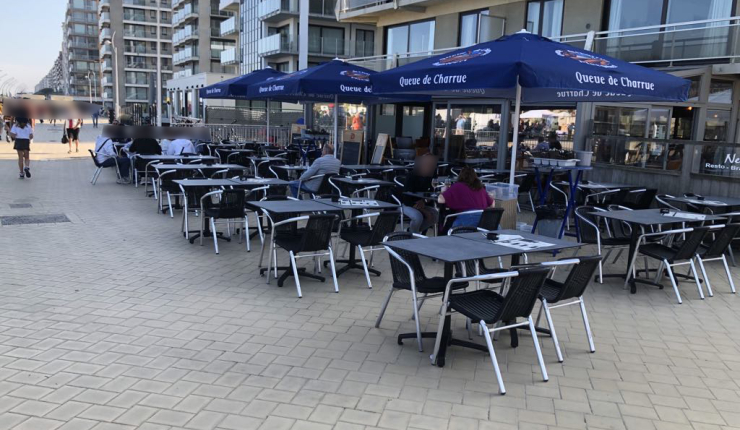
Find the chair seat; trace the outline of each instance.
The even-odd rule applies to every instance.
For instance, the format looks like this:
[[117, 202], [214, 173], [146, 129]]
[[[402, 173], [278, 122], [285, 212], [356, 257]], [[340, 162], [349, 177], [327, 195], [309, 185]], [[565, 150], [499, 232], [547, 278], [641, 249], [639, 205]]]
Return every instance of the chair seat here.
[[466, 293], [452, 295], [450, 298], [450, 307], [460, 313], [471, 319], [475, 323], [482, 320], [489, 324], [497, 322], [504, 303], [504, 298], [497, 293], [490, 290], [479, 290]]
[[343, 228], [340, 236], [343, 240], [354, 246], [361, 245], [359, 246], [378, 245], [378, 243], [374, 244], [370, 244], [369, 242], [372, 237], [372, 231], [368, 228], [363, 228]]
[[618, 237], [614, 238], [602, 238], [601, 241], [602, 246], [629, 246], [631, 242], [631, 239], [627, 237], [621, 238], [622, 237]]
[[[427, 294], [444, 293], [448, 280], [442, 277], [432, 277], [416, 283], [416, 288], [418, 293]], [[412, 290], [409, 283], [393, 282], [393, 287], [397, 289]], [[453, 284], [452, 289], [455, 290], [466, 288], [469, 284], [465, 282]]]
[[657, 243], [650, 243], [639, 248], [640, 253], [660, 260], [664, 259], [670, 262], [672, 262], [676, 255], [676, 250], [670, 247]]
[[550, 279], [546, 279], [546, 280], [540, 291], [539, 298], [547, 300], [548, 303], [556, 303], [556, 300], [564, 287], [563, 283]]
[[237, 210], [239, 209], [225, 211], [218, 208], [206, 208], [204, 211], [204, 215], [209, 218], [228, 219], [232, 219], [243, 218], [245, 215], [243, 210]]

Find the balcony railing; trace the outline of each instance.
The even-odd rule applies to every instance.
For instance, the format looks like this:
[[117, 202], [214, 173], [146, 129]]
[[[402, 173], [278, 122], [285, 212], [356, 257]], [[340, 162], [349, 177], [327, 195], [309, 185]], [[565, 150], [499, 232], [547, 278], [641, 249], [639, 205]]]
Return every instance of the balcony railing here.
[[198, 36], [198, 26], [189, 25], [182, 28], [184, 29], [179, 30], [173, 34], [173, 43], [179, 43], [186, 40], [194, 37], [197, 38]]
[[263, 56], [272, 55], [280, 53], [297, 53], [297, 41], [290, 37], [279, 34], [275, 34], [258, 40], [258, 55]]
[[312, 55], [331, 56], [335, 57], [344, 56], [349, 53], [348, 44], [349, 41], [343, 39], [319, 37], [309, 37], [308, 53]]
[[234, 64], [238, 63], [239, 59], [237, 55], [237, 48], [229, 48], [220, 52], [220, 60], [221, 64], [225, 65]]
[[192, 4], [186, 4], [185, 7], [174, 14], [172, 19], [174, 24], [177, 25], [181, 23], [187, 19], [191, 17], [197, 17], [197, 10], [194, 10]]
[[393, 5], [394, 0], [338, 0], [337, 2], [336, 9], [337, 13], [342, 13], [355, 12], [363, 9], [381, 5], [388, 4]]
[[180, 71], [174, 73], [173, 75], [173, 79], [177, 79], [187, 77], [192, 76], [193, 73], [192, 70], [188, 69]]
[[111, 39], [112, 35], [112, 32], [110, 28], [105, 28], [100, 31], [99, 40], [101, 43], [105, 40], [107, 39]]
[[219, 9], [224, 10], [233, 11], [235, 12], [239, 10], [239, 6], [240, 4], [239, 0], [220, 0], [219, 5]]
[[291, 13], [295, 14], [298, 13], [297, 5], [295, 0], [262, 0], [258, 6], [258, 15], [261, 20], [281, 13]]
[[100, 14], [100, 22], [102, 23], [106, 23], [104, 22], [110, 23], [110, 12], [104, 12]]
[[237, 33], [239, 28], [238, 27], [238, 22], [237, 17], [232, 17], [220, 23], [220, 36], [226, 36]]
[[228, 10], [220, 10], [220, 8], [214, 7], [212, 7], [210, 12], [212, 16], [229, 17], [235, 16], [235, 12]]
[[173, 56], [173, 63], [177, 64], [178, 63], [184, 62], [197, 57], [198, 56], [197, 49], [193, 49], [191, 46], [185, 49], [175, 53]]
[[[640, 64], [651, 64], [671, 66], [689, 63], [728, 61], [740, 58], [740, 17], [725, 18], [598, 32], [564, 35], [554, 39], [571, 45], [614, 57], [622, 60]], [[352, 58], [349, 62], [378, 71], [386, 70], [461, 48], [457, 47], [425, 51]]]

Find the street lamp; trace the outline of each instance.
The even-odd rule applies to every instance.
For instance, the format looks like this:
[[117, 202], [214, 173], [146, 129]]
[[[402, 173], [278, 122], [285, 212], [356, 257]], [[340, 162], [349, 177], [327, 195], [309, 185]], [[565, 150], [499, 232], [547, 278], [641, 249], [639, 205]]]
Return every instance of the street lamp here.
[[113, 30], [112, 39], [104, 42], [104, 44], [110, 44], [113, 50], [113, 56], [115, 61], [113, 65], [114, 67], [114, 74], [115, 100], [115, 106], [116, 118], [120, 118], [120, 101], [119, 88], [118, 65], [118, 61], [117, 48], [113, 42], [116, 36], [116, 31]]

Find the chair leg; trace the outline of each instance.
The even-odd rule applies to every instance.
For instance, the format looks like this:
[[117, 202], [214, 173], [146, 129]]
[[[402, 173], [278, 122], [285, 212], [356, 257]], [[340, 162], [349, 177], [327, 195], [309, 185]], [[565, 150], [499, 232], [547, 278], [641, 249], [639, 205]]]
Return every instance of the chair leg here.
[[213, 239], [214, 246], [216, 254], [219, 254], [218, 243], [215, 220], [212, 216], [210, 219], [211, 232]]
[[199, 245], [202, 246], [203, 246], [203, 238], [205, 227], [205, 216], [201, 216], [200, 218]]
[[[247, 252], [251, 252], [250, 238], [249, 235], [249, 224], [248, 215], [245, 215], [244, 222], [245, 223], [244, 230]], [[240, 238], [241, 240], [241, 235]]]
[[272, 252], [275, 245], [274, 242], [271, 236], [270, 244], [268, 252], [268, 258], [265, 275], [266, 275], [266, 281], [269, 285], [272, 274], [272, 269], [273, 257], [276, 257], [276, 253]]
[[274, 278], [277, 279], [278, 279], [278, 271], [277, 256], [277, 252], [275, 247], [273, 245], [273, 270]]
[[586, 332], [588, 340], [590, 350], [591, 354], [595, 352], [595, 347], [592, 333], [588, 319], [584, 301], [583, 297], [579, 297], [580, 303], [579, 303]]
[[[416, 294], [412, 291], [413, 314], [417, 336], [417, 340], [419, 352], [423, 352], [422, 336], [421, 331], [418, 312], [418, 308], [417, 301], [418, 299]], [[440, 317], [444, 320], [444, 315]]]
[[668, 260], [663, 260], [674, 290], [677, 300], [679, 304], [682, 304], [682, 301], [672, 269], [670, 265], [667, 261]]
[[[329, 252], [330, 263], [333, 281], [334, 285], [335, 293], [339, 293], [338, 283], [336, 275], [335, 261], [332, 247], [330, 245], [328, 250]], [[321, 266], [320, 263], [319, 266]]]
[[480, 321], [480, 325], [484, 334], [489, 353], [494, 369], [495, 374], [498, 384], [499, 388], [499, 392], [501, 395], [505, 395], [506, 391], [502, 376], [493, 345], [493, 343], [490, 332], [484, 321]]
[[156, 183], [154, 178], [152, 178], [153, 196], [154, 199], [158, 199], [158, 193]]
[[555, 329], [551, 314], [546, 300], [542, 299], [542, 309], [544, 309], [545, 316], [551, 335], [555, 349], [558, 362], [562, 363], [564, 361]]
[[710, 281], [705, 268], [703, 260], [698, 255], [694, 258], [698, 261], [700, 270], [701, 270], [702, 276], [707, 287], [707, 293], [709, 297], [713, 297], [713, 291], [711, 287]]
[[703, 300], [705, 299], [703, 290], [699, 277], [698, 277], [695, 265], [693, 259], [689, 259], [691, 273], [692, 273], [697, 286], [700, 298]]
[[359, 254], [360, 255], [364, 271], [368, 286], [369, 289], [372, 289], [372, 285], [368, 269], [368, 267], [364, 254], [362, 247], [359, 245], [357, 246]]
[[391, 285], [389, 289], [389, 293], [384, 301], [377, 319], [376, 318], [376, 322], [375, 327], [378, 328], [386, 311], [392, 296], [395, 290]]
[[174, 213], [171, 199], [171, 195], [170, 192], [167, 192], [168, 210], [169, 214], [171, 218], [174, 218]]
[[300, 285], [299, 276], [297, 268], [295, 256], [293, 252], [294, 251], [289, 251], [290, 261], [290, 262], [294, 277], [298, 296], [300, 298], [302, 298], [302, 293]]
[[542, 354], [533, 320], [530, 315], [528, 318], [529, 326], [533, 340], [537, 356], [538, 361], [540, 366], [543, 379], [545, 382], [549, 380], [549, 377], [547, 372]]
[[731, 289], [731, 292], [735, 295], [736, 291], [734, 283], [731, 272], [730, 271], [727, 260], [724, 254], [723, 254], [721, 258], [726, 272]]

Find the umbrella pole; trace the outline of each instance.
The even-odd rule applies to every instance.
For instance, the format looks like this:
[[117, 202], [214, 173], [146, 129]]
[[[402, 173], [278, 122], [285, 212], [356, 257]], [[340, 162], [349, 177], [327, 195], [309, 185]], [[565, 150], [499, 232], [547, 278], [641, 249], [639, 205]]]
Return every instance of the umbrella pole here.
[[516, 94], [514, 115], [513, 122], [513, 143], [511, 151], [511, 159], [510, 174], [509, 183], [513, 185], [515, 176], [516, 157], [518, 145], [519, 137], [519, 123], [521, 104], [521, 87], [518, 81], [518, 76], [517, 79]]
[[266, 120], [267, 124], [266, 135], [266, 140], [269, 145], [270, 141], [270, 99], [268, 98], [266, 102]]
[[338, 141], [339, 143], [338, 134], [338, 95], [335, 95], [334, 100], [334, 110], [333, 114], [334, 126], [334, 154], [336, 158], [338, 148]]

